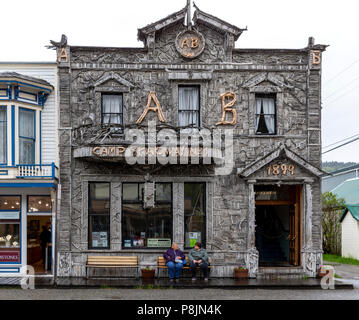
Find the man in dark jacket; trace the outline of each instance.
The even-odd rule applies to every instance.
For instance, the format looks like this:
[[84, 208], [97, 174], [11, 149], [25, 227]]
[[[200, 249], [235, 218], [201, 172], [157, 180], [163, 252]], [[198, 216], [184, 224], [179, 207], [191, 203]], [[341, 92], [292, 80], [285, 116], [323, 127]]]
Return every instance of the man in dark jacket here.
[[177, 243], [172, 243], [172, 248], [166, 251], [163, 255], [163, 256], [166, 260], [166, 265], [168, 268], [169, 275], [171, 283], [172, 282], [173, 282], [175, 277], [176, 282], [178, 282], [180, 277], [181, 272], [183, 267], [183, 264], [185, 260], [185, 256], [181, 250], [179, 250]]
[[191, 250], [188, 257], [189, 257], [190, 265], [192, 273], [192, 280], [195, 281], [196, 279], [196, 269], [199, 265], [200, 268], [203, 272], [205, 281], [208, 281], [208, 255], [205, 249], [201, 247], [203, 246], [200, 242], [196, 242], [194, 249]]
[[[48, 226], [42, 226], [42, 230], [43, 230], [40, 235], [40, 240], [42, 252], [42, 257], [44, 266], [46, 271], [46, 251], [49, 243], [51, 243], [51, 232], [49, 231], [50, 225], [46, 225]], [[49, 256], [48, 259], [50, 258]]]

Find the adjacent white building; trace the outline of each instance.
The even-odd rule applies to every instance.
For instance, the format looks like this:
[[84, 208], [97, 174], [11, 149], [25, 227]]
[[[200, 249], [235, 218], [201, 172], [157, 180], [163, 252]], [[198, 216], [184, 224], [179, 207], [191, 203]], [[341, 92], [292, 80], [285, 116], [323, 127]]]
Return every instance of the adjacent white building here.
[[5, 274], [9, 276], [20, 274], [24, 266], [29, 265], [33, 266], [37, 274], [50, 275], [54, 273], [53, 267], [55, 235], [55, 216], [57, 201], [58, 175], [58, 166], [57, 131], [58, 127], [57, 88], [57, 67], [55, 63], [0, 63], [0, 276]]
[[342, 225], [342, 256], [344, 257], [353, 258], [359, 260], [359, 204], [357, 205], [347, 205], [340, 220]]

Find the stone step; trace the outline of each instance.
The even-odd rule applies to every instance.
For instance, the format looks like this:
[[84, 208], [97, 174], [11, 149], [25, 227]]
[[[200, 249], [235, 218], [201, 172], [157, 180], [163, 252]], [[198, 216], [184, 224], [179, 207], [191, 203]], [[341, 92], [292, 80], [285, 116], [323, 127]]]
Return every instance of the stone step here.
[[303, 267], [259, 267], [257, 277], [259, 279], [272, 279], [270, 280], [279, 279], [300, 279], [304, 278], [305, 274], [302, 268]]

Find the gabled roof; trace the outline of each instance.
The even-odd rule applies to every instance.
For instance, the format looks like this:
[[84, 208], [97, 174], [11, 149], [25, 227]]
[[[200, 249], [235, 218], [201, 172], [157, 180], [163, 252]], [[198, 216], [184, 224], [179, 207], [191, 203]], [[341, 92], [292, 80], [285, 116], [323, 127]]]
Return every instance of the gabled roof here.
[[[227, 33], [233, 35], [235, 42], [243, 32], [248, 29], [241, 29], [218, 18], [202, 11], [194, 4], [195, 9], [196, 9], [193, 20], [194, 26], [201, 24], [225, 34]], [[156, 32], [164, 28], [181, 22], [185, 24], [186, 17], [188, 13], [188, 4], [183, 9], [168, 16], [158, 21], [148, 25], [145, 27], [138, 29], [138, 40], [144, 41], [149, 34]]]
[[247, 30], [247, 28], [245, 29], [241, 29], [218, 18], [202, 11], [194, 4], [194, 6], [196, 9], [193, 20], [195, 25], [201, 24], [205, 25], [222, 33], [228, 33], [233, 35], [234, 36], [234, 40], [236, 41], [242, 33], [242, 32]]
[[345, 203], [348, 205], [355, 205], [359, 204], [359, 178], [355, 178], [353, 179], [349, 179], [344, 182], [332, 190], [331, 192], [335, 194], [339, 197], [345, 199]]
[[339, 221], [342, 223], [347, 213], [350, 212], [353, 218], [359, 222], [359, 205], [347, 205], [342, 214]]
[[124, 79], [120, 76], [114, 72], [110, 72], [110, 73], [103, 76], [94, 84], [95, 87], [99, 86], [103, 84], [109, 80], [114, 80], [120, 84], [131, 88], [134, 87], [133, 84], [128, 81]]
[[312, 165], [304, 159], [292, 151], [287, 148], [283, 145], [281, 146], [260, 159], [254, 162], [245, 168], [243, 169], [238, 169], [238, 174], [244, 178], [247, 178], [271, 162], [276, 159], [283, 155], [301, 167], [308, 171], [315, 176], [319, 177], [326, 174], [320, 169]]
[[1, 72], [0, 74], [0, 78], [3, 79], [7, 80], [11, 80], [26, 81], [38, 84], [47, 86], [53, 89], [53, 86], [48, 82], [42, 79], [29, 76], [21, 74], [14, 72]]
[[242, 87], [247, 88], [251, 88], [256, 86], [265, 81], [271, 82], [273, 85], [284, 88], [293, 89], [294, 87], [283, 82], [276, 78], [272, 73], [264, 72], [260, 74], [253, 77], [245, 82], [242, 86]]
[[147, 35], [160, 30], [164, 28], [172, 25], [182, 21], [184, 24], [187, 13], [188, 6], [186, 5], [184, 8], [179, 11], [172, 14], [158, 21], [148, 25], [145, 27], [138, 29], [138, 39], [142, 41], [145, 41]]

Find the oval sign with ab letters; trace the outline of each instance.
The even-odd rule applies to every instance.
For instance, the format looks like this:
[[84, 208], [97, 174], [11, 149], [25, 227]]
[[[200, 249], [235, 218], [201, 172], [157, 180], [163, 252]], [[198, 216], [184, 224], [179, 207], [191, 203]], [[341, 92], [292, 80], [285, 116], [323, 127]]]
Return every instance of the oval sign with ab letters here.
[[185, 30], [183, 31], [177, 35], [176, 42], [176, 47], [178, 51], [183, 57], [192, 59], [198, 56], [203, 52], [205, 45], [205, 40], [202, 34], [197, 31], [193, 30]]

